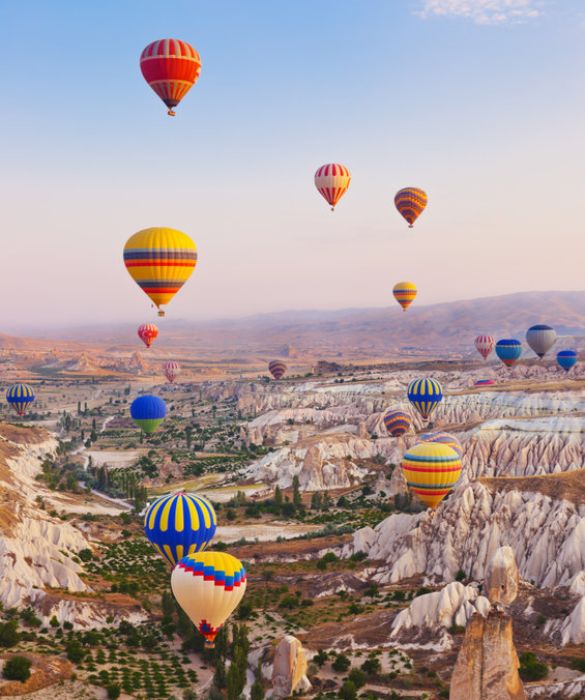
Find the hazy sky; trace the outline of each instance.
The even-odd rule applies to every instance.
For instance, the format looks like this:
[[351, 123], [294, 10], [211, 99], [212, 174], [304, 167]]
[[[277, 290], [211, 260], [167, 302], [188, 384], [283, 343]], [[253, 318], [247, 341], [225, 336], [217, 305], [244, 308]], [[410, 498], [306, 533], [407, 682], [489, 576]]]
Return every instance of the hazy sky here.
[[[168, 225], [188, 232], [198, 245], [200, 265], [168, 309], [173, 318], [204, 318], [289, 309], [379, 306], [390, 302], [393, 283], [406, 279], [418, 283], [420, 303], [539, 289], [585, 289], [583, 201], [585, 150], [585, 9], [581, 0], [129, 0], [5, 2], [0, 2], [0, 78], [3, 99], [0, 166], [4, 255], [1, 279], [4, 326], [113, 320], [139, 322], [154, 318], [148, 300], [128, 276], [122, 261], [122, 246], [132, 233], [147, 226]], [[192, 42], [202, 56], [202, 77], [171, 118], [142, 78], [137, 61], [144, 45], [168, 35]], [[313, 186], [313, 173], [320, 164], [332, 161], [344, 162], [354, 175], [350, 189], [333, 215]], [[404, 185], [421, 185], [429, 194], [430, 204], [412, 233], [393, 208], [393, 194]]]

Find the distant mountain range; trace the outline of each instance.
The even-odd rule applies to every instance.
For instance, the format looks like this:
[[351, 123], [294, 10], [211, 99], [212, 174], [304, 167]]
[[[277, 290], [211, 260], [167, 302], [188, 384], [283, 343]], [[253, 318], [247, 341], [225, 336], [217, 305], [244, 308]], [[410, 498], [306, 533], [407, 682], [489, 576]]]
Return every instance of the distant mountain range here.
[[[585, 345], [585, 291], [571, 292], [550, 292], [531, 292], [422, 306], [414, 305], [405, 313], [397, 306], [381, 308], [349, 309], [333, 311], [293, 311], [257, 315], [239, 319], [198, 322], [163, 320], [159, 325], [161, 332], [156, 345], [171, 348], [189, 348], [199, 356], [230, 357], [237, 358], [277, 354], [294, 357], [299, 355], [353, 357], [382, 357], [390, 352], [411, 349], [428, 350], [441, 353], [461, 350], [463, 355], [472, 350], [473, 337], [483, 332], [498, 337], [517, 337], [523, 340], [526, 329], [536, 323], [549, 323], [561, 336], [582, 336]], [[93, 326], [63, 330], [51, 339], [110, 347], [113, 351], [137, 345], [134, 326], [118, 324], [114, 326]], [[22, 347], [22, 339], [0, 336], [0, 347]], [[46, 347], [47, 339], [38, 343]]]

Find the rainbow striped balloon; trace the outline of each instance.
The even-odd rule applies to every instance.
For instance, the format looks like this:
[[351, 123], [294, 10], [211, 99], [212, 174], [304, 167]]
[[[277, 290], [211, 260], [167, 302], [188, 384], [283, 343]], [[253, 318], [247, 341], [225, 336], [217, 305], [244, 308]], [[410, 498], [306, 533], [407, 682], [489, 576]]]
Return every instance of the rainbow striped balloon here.
[[6, 394], [6, 400], [19, 416], [24, 416], [30, 404], [35, 401], [35, 395], [31, 386], [23, 383], [18, 383], [9, 387]]
[[412, 381], [409, 385], [407, 392], [408, 398], [411, 403], [425, 420], [428, 420], [443, 398], [442, 387], [438, 381], [428, 378], [421, 378]]
[[427, 507], [435, 508], [441, 501], [453, 488], [461, 475], [462, 467], [460, 457], [451, 447], [438, 443], [424, 442], [418, 444], [405, 454], [401, 463], [401, 468], [408, 486]]
[[417, 288], [415, 284], [407, 281], [396, 283], [393, 289], [393, 294], [398, 303], [400, 304], [405, 312], [417, 296]]
[[475, 382], [474, 386], [486, 386], [495, 385], [496, 381], [492, 379], [480, 379], [476, 381]]
[[386, 429], [391, 436], [398, 437], [410, 431], [412, 427], [412, 420], [410, 415], [403, 411], [390, 409], [384, 414], [383, 421]]
[[398, 191], [394, 199], [395, 206], [399, 212], [408, 223], [411, 229], [417, 219], [427, 206], [428, 200], [427, 194], [421, 189], [416, 187], [407, 187]]
[[420, 436], [420, 440], [423, 442], [437, 443], [444, 444], [450, 447], [461, 457], [463, 454], [463, 449], [460, 441], [453, 435], [449, 433], [441, 431], [437, 431], [435, 432], [427, 433]]
[[195, 268], [197, 261], [196, 245], [188, 235], [176, 229], [156, 227], [141, 230], [129, 238], [124, 248], [124, 263], [131, 277], [152, 301], [159, 310], [159, 316], [164, 316], [165, 312], [159, 308], [163, 305], [168, 304], [189, 278]]
[[144, 528], [146, 536], [160, 554], [173, 566], [183, 557], [204, 550], [215, 534], [217, 523], [216, 513], [211, 503], [204, 498], [192, 493], [178, 492], [159, 497], [149, 507], [145, 515]]

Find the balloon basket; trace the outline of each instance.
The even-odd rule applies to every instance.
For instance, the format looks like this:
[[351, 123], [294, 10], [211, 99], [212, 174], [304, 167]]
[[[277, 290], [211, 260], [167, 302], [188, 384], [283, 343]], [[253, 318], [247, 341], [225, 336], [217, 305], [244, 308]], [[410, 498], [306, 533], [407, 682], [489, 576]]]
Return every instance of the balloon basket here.
[[170, 116], [173, 117], [177, 115], [173, 109], [169, 109], [167, 113], [169, 117]]
[[161, 317], [165, 317], [165, 311], [159, 309], [158, 312], [158, 316]]
[[206, 639], [204, 645], [205, 648], [208, 649], [215, 649], [215, 645], [214, 641], [211, 641]]

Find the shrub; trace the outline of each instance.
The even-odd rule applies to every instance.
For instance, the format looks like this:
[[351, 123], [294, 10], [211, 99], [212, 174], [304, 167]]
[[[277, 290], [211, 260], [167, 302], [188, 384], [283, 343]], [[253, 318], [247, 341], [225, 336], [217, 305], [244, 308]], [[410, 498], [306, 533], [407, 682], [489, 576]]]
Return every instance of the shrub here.
[[361, 669], [353, 668], [348, 675], [348, 680], [352, 682], [356, 688], [360, 688], [364, 686], [366, 682], [366, 675]]
[[539, 660], [533, 652], [525, 652], [519, 656], [520, 663], [519, 672], [523, 681], [534, 681], [541, 680], [547, 677], [548, 673], [548, 666], [543, 662]]
[[348, 670], [351, 664], [349, 658], [343, 654], [339, 654], [335, 659], [332, 665], [333, 670], [340, 672], [344, 672]]
[[17, 626], [17, 620], [11, 620], [5, 623], [0, 623], [0, 646], [5, 647], [11, 647], [18, 643], [20, 637]]
[[459, 582], [460, 582], [464, 581], [467, 577], [465, 572], [461, 569], [459, 569], [456, 574], [455, 576], [455, 580]]
[[375, 675], [379, 673], [381, 669], [380, 661], [376, 658], [367, 658], [360, 667], [362, 671], [369, 676]]
[[355, 700], [357, 697], [357, 689], [354, 683], [348, 680], [344, 682], [340, 690], [339, 695], [342, 700]]
[[117, 684], [111, 684], [106, 687], [107, 694], [108, 700], [116, 700], [120, 697], [121, 691], [121, 687]]
[[31, 673], [30, 674], [31, 661], [23, 656], [12, 656], [5, 664], [3, 670], [3, 677], [8, 680], [17, 680], [23, 682], [27, 681], [30, 677]]

